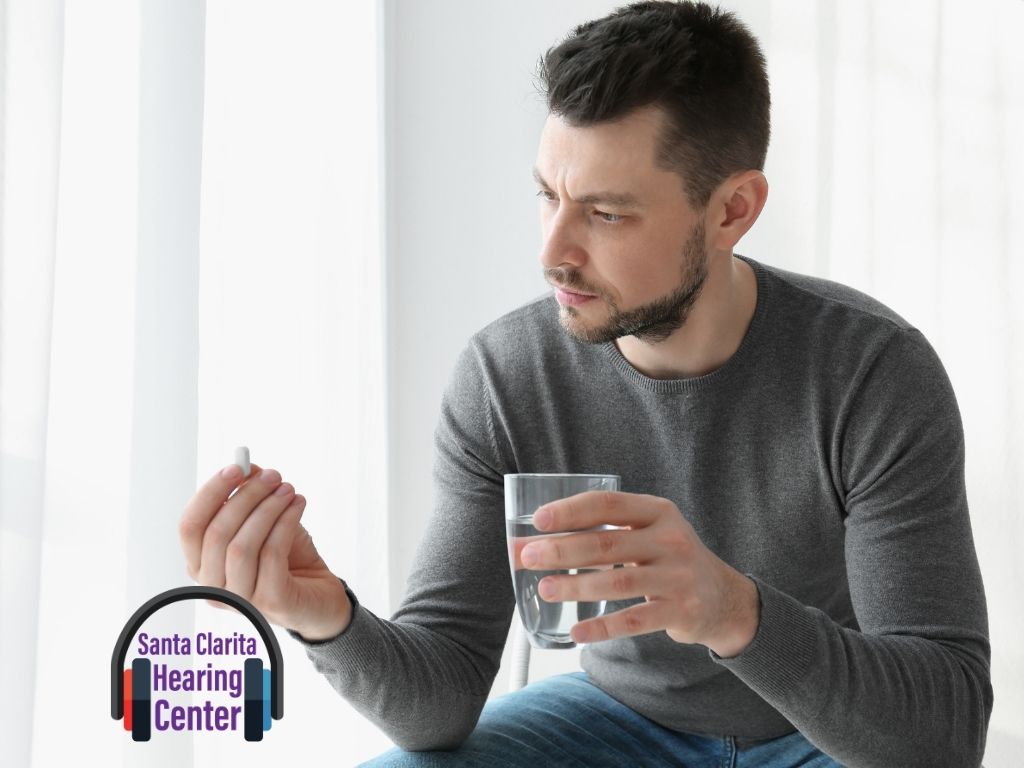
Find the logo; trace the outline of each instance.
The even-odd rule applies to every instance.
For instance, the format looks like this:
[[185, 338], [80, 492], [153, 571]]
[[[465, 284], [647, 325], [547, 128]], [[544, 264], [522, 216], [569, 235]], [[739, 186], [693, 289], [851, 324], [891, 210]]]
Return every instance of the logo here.
[[[172, 589], [155, 596], [139, 608], [124, 626], [114, 647], [111, 662], [111, 715], [114, 720], [124, 719], [124, 730], [132, 732], [133, 741], [150, 741], [153, 724], [159, 730], [243, 730], [245, 741], [262, 741], [263, 732], [271, 728], [271, 719], [280, 720], [283, 715], [283, 660], [277, 640], [265, 618], [246, 599], [221, 588], [194, 586]], [[255, 656], [256, 640], [236, 632], [230, 637], [220, 637], [208, 632], [199, 632], [193, 640], [176, 634], [171, 637], [140, 636], [140, 658], [135, 658], [130, 668], [124, 668], [129, 645], [148, 616], [167, 605], [190, 599], [211, 599], [234, 607], [254, 625], [269, 653], [271, 669], [264, 669], [261, 658], [246, 658], [242, 669], [214, 669], [211, 661], [206, 669], [178, 668], [162, 663], [153, 664], [146, 655], [191, 656], [193, 649], [197, 655], [226, 656]], [[199, 706], [173, 706], [164, 691], [226, 692], [243, 703], [224, 707], [209, 699]]]

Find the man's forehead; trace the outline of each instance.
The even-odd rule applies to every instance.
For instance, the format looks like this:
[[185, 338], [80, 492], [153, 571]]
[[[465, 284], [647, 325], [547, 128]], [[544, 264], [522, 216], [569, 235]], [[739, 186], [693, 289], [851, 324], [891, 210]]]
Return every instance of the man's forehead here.
[[544, 166], [561, 163], [572, 163], [592, 169], [596, 172], [622, 176], [633, 175], [637, 172], [645, 174], [656, 170], [655, 160], [658, 122], [649, 116], [631, 116], [625, 119], [582, 126], [574, 126], [559, 115], [549, 115], [540, 138], [536, 166], [544, 174], [548, 169]]
[[[642, 209], [646, 207], [641, 196], [627, 190], [618, 185], [614, 188], [604, 187], [581, 193], [576, 192], [573, 197], [578, 204], [590, 204], [609, 205], [622, 208]], [[538, 185], [547, 190], [553, 189], [552, 185], [548, 183], [541, 172], [535, 167], [533, 171], [534, 178]]]
[[574, 200], [581, 203], [613, 204], [623, 207], [643, 208], [656, 189], [666, 184], [666, 179], [654, 179], [667, 172], [655, 165], [657, 129], [661, 126], [656, 115], [633, 113], [624, 119], [582, 127], [573, 125], [559, 115], [549, 114], [544, 127], [533, 172], [534, 180], [543, 188], [552, 189], [565, 182]]

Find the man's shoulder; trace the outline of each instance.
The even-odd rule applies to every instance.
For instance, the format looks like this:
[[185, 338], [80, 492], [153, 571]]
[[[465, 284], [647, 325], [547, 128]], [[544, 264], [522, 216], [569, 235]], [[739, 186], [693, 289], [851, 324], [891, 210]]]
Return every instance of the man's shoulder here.
[[912, 324], [890, 307], [872, 296], [852, 286], [825, 278], [791, 271], [772, 265], [757, 263], [779, 293], [779, 306], [789, 313], [803, 314], [820, 319], [825, 318], [832, 322], [853, 322], [860, 326], [872, 326], [884, 333], [913, 329]]
[[771, 320], [775, 359], [790, 362], [796, 368], [830, 372], [831, 377], [840, 387], [851, 381], [860, 382], [869, 371], [889, 382], [902, 381], [908, 388], [920, 388], [924, 381], [946, 379], [945, 369], [934, 348], [918, 328], [889, 306], [864, 292], [843, 283], [762, 264], [763, 278], [772, 294]]

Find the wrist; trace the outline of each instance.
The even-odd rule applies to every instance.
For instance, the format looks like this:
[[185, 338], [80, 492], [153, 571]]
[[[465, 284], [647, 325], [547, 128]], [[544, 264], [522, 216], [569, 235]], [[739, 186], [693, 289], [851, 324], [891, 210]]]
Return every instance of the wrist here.
[[353, 611], [353, 605], [345, 590], [345, 586], [339, 581], [339, 591], [329, 603], [330, 607], [313, 621], [291, 628], [307, 642], [321, 642], [335, 638], [341, 634], [347, 629], [351, 622]]
[[715, 654], [722, 658], [736, 657], [748, 647], [756, 635], [760, 620], [760, 603], [758, 589], [753, 580], [746, 576], [734, 571], [735, 577], [729, 593], [725, 600], [725, 617], [723, 623], [723, 629], [716, 638], [706, 644]]

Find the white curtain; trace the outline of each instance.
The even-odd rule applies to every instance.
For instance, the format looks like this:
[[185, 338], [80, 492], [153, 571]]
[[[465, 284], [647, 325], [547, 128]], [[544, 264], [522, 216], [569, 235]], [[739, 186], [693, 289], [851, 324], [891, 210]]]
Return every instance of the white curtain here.
[[[232, 460], [235, 445], [249, 445], [255, 463], [276, 468], [309, 500], [303, 517], [326, 561], [371, 605], [385, 605], [387, 594], [382, 278], [379, 3], [338, 4], [327, 0], [87, 0], [8, 0], [0, 5], [3, 35], [0, 343], [0, 737], [4, 766], [103, 764], [187, 766], [217, 765], [247, 746], [240, 734], [154, 734], [150, 744], [136, 744], [109, 715], [110, 654], [123, 624], [139, 605], [163, 590], [188, 584], [176, 527], [184, 505], [199, 485]], [[347, 733], [348, 755], [366, 757], [387, 748], [387, 740], [350, 709], [312, 668], [299, 646], [278, 628], [286, 671], [285, 715], [245, 760], [262, 766], [331, 753]], [[199, 602], [170, 605], [144, 624], [146, 629], [189, 634], [198, 629], [254, 634], [246, 619]]]

